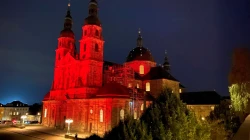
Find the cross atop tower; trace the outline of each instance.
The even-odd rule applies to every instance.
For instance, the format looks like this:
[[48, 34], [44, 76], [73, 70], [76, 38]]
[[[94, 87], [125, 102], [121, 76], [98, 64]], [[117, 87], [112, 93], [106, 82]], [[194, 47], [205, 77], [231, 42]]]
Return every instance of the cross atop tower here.
[[143, 47], [143, 42], [141, 34], [141, 29], [139, 27], [138, 32], [137, 45], [137, 47]]
[[165, 50], [165, 55], [164, 59], [163, 68], [168, 72], [170, 72], [170, 65], [167, 55], [167, 50]]

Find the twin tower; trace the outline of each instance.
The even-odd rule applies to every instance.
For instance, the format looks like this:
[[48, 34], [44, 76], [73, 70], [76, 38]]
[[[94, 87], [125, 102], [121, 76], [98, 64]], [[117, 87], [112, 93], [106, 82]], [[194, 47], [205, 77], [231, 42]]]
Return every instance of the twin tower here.
[[[72, 30], [73, 21], [71, 16], [70, 7], [70, 3], [68, 4], [68, 8], [64, 23], [64, 29], [60, 32], [60, 36], [58, 39], [58, 46], [56, 50], [55, 63], [54, 79], [53, 86], [54, 89], [69, 88], [70, 86], [75, 87], [76, 83], [71, 83], [74, 81], [82, 81], [77, 83], [78, 84], [81, 86], [90, 87], [98, 87], [102, 86], [102, 81], [103, 59], [103, 49], [104, 42], [102, 34], [102, 30], [101, 23], [98, 17], [98, 4], [95, 0], [91, 0], [88, 7], [89, 13], [88, 17], [84, 19], [84, 24], [82, 27], [82, 36], [80, 40], [80, 51], [78, 52], [76, 48], [75, 42], [76, 42], [74, 33]], [[87, 81], [82, 79], [89, 79]]]

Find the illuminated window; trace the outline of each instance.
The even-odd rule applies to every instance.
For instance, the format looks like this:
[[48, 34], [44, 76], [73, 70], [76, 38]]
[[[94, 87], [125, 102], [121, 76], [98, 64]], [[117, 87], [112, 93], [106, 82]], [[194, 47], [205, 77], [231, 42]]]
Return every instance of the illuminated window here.
[[131, 88], [132, 86], [132, 84], [130, 82], [128, 85], [128, 88]]
[[179, 89], [179, 93], [182, 93], [182, 89]]
[[47, 109], [45, 109], [44, 114], [45, 119], [47, 115]]
[[150, 83], [148, 81], [146, 84], [146, 91], [150, 91]]
[[28, 115], [28, 113], [25, 114]]
[[139, 84], [137, 83], [136, 87], [139, 88]]
[[214, 110], [214, 106], [211, 106], [211, 110]]
[[120, 112], [120, 119], [123, 120], [124, 120], [124, 109], [121, 109]]
[[145, 104], [141, 104], [141, 111], [143, 111], [144, 105]]
[[137, 113], [138, 112], [134, 111], [134, 119], [137, 119]]
[[13, 114], [14, 115], [16, 115], [14, 111]]
[[101, 108], [100, 113], [100, 122], [103, 122], [103, 110]]
[[95, 44], [95, 51], [98, 52], [99, 51], [98, 44]]
[[84, 53], [86, 50], [86, 44], [84, 44]]
[[19, 115], [19, 112], [17, 112], [16, 115]]
[[92, 108], [90, 111], [90, 114], [94, 113], [93, 112]]
[[139, 67], [139, 72], [140, 74], [144, 74], [144, 67], [145, 66], [141, 65]]

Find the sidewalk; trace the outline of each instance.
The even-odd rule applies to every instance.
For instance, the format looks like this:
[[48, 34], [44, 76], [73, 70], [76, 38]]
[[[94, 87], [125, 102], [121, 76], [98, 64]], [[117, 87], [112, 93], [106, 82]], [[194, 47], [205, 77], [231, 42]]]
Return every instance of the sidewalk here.
[[[64, 130], [56, 129], [51, 127], [47, 127], [40, 125], [28, 125], [24, 128], [32, 131], [37, 131], [42, 133], [49, 134], [62, 137], [65, 137], [65, 135], [67, 131], [68, 130]], [[75, 136], [76, 132], [78, 134], [78, 138], [82, 138], [81, 139], [88, 137], [89, 135], [85, 133], [81, 132], [71, 131], [70, 134], [71, 132], [71, 136]]]

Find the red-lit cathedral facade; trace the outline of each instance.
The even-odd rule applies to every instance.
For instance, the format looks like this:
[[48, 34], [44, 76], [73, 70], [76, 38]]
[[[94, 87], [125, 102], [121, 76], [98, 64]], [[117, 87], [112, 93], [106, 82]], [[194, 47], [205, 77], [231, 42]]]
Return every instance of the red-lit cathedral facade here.
[[179, 84], [181, 83], [170, 74], [170, 66], [165, 56], [165, 63], [161, 66], [157, 66], [149, 50], [143, 47], [143, 41], [140, 31], [137, 41], [137, 46], [130, 51], [125, 64], [120, 64], [104, 61], [103, 53], [104, 47], [104, 40], [102, 34], [102, 28], [101, 23], [97, 15], [98, 6], [96, 0], [91, 0], [89, 4], [89, 16], [84, 21], [82, 28], [82, 36], [80, 40], [80, 51], [78, 52], [75, 45], [75, 38], [72, 29], [72, 19], [70, 12], [69, 5], [63, 28], [58, 39], [58, 46], [56, 50], [54, 74], [54, 78], [51, 90], [45, 96], [43, 102], [43, 112], [42, 123], [46, 126], [60, 128], [66, 128], [65, 120], [69, 118], [73, 119], [72, 128], [79, 131], [90, 133], [95, 133], [100, 135], [109, 130], [113, 127], [128, 114], [132, 114], [136, 120], [143, 111], [164, 87], [172, 88], [172, 92], [178, 94], [185, 88]]

